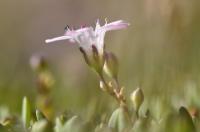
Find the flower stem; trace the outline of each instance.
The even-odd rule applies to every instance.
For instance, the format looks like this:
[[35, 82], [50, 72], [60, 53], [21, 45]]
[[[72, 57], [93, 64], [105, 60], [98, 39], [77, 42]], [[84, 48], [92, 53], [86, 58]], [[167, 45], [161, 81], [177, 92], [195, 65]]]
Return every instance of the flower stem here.
[[105, 91], [109, 93], [109, 94], [115, 98], [122, 108], [123, 106], [128, 112], [128, 108], [127, 107], [125, 98], [121, 90], [122, 90], [119, 85], [118, 80], [114, 80], [116, 81], [116, 87], [113, 89], [109, 86], [105, 80], [104, 76], [100, 73], [99, 72], [99, 76], [101, 80], [105, 87]]
[[99, 72], [99, 76], [105, 87], [105, 89], [109, 94], [117, 99], [115, 95], [115, 93], [110, 87], [105, 80], [103, 75], [100, 73]]

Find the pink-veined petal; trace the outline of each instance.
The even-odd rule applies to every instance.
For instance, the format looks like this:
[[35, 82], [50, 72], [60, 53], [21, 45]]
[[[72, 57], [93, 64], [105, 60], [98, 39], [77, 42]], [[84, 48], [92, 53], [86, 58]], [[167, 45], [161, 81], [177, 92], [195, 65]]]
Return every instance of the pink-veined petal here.
[[102, 28], [103, 31], [117, 30], [127, 28], [129, 25], [130, 24], [122, 20], [117, 20], [119, 21], [115, 21], [104, 25]]
[[45, 40], [46, 43], [49, 43], [58, 41], [63, 40], [72, 39], [72, 37], [70, 36], [61, 36], [59, 37], [58, 37], [50, 39]]

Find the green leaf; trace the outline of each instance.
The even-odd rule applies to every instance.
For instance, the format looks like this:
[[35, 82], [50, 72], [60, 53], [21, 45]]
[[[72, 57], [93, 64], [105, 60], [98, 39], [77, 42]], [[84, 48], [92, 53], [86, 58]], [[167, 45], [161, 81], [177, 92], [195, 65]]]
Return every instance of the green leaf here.
[[31, 114], [31, 108], [30, 103], [27, 97], [25, 97], [23, 98], [22, 107], [22, 122], [24, 126], [24, 127], [28, 128], [30, 126]]
[[90, 131], [90, 129], [86, 123], [82, 121], [82, 119], [78, 116], [74, 116], [71, 118], [64, 124], [62, 122], [59, 118], [56, 119], [56, 123], [55, 130], [57, 132], [86, 132]]
[[36, 113], [36, 117], [37, 121], [44, 119], [46, 119], [46, 118], [43, 113], [39, 110], [37, 108]]
[[173, 132], [194, 132], [196, 131], [192, 119], [187, 110], [185, 107], [180, 107], [179, 112], [178, 114], [170, 113], [172, 114], [168, 115], [166, 121], [164, 119], [164, 132], [170, 132], [168, 131]]
[[180, 107], [179, 111], [179, 115], [181, 122], [183, 125], [188, 131], [189, 132], [189, 131], [194, 132], [195, 131], [195, 127], [192, 119], [186, 108], [182, 106], [183, 107]]
[[145, 132], [149, 130], [150, 130], [150, 129], [152, 126], [152, 119], [148, 118], [150, 117], [147, 117], [143, 118], [145, 117], [142, 117], [138, 118], [134, 123], [134, 127], [133, 125], [132, 131], [141, 132]]
[[9, 131], [5, 128], [7, 127], [4, 127], [4, 126], [0, 124], [0, 132], [6, 132]]
[[53, 132], [53, 130], [51, 125], [46, 119], [42, 119], [34, 123], [32, 127], [31, 132]]
[[108, 126], [112, 128], [116, 131], [119, 132], [123, 132], [129, 130], [131, 126], [131, 121], [129, 116], [128, 113], [124, 108], [120, 107], [121, 108], [116, 109], [112, 114], [109, 121]]
[[100, 124], [102, 125], [100, 125], [95, 128], [95, 132], [114, 132], [111, 128], [106, 125]]

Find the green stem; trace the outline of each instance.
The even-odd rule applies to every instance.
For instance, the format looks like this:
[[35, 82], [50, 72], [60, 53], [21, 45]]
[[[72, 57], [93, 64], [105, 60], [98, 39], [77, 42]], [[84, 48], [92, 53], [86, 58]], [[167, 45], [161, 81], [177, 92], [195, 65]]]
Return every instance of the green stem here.
[[105, 80], [102, 74], [100, 73], [99, 72], [99, 76], [101, 80], [105, 86], [106, 90], [109, 94], [117, 99], [113, 90], [111, 89], [110, 88], [106, 81]]
[[105, 85], [106, 89], [107, 92], [117, 100], [120, 105], [121, 106], [125, 108], [127, 111], [128, 109], [126, 104], [126, 100], [125, 102], [124, 97], [120, 98], [116, 95], [119, 94], [120, 90], [119, 87], [120, 89], [119, 84], [117, 80], [117, 87], [119, 88], [115, 88], [117, 91], [116, 90], [117, 94], [115, 93], [113, 89], [111, 89], [105, 80], [103, 75], [100, 73], [99, 74], [100, 78], [104, 85]]
[[114, 80], [116, 84], [115, 90], [116, 88], [117, 92], [120, 92], [120, 88], [121, 90], [118, 79], [119, 78], [115, 77]]
[[136, 118], [139, 119], [139, 111], [137, 109], [136, 114]]

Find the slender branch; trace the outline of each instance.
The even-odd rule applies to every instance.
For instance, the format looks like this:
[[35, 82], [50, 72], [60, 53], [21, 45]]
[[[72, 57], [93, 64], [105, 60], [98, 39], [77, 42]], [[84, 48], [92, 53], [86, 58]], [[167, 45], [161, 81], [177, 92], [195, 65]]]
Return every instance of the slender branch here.
[[128, 108], [127, 107], [125, 98], [121, 90], [124, 90], [120, 88], [118, 81], [116, 81], [116, 85], [118, 85], [113, 89], [112, 90], [105, 80], [104, 76], [100, 73], [99, 72], [99, 76], [106, 89], [105, 89], [109, 94], [115, 98], [120, 105], [120, 106], [124, 107], [124, 110], [125, 108], [128, 112]]
[[114, 80], [116, 84], [115, 90], [116, 88], [117, 92], [120, 92], [120, 88], [121, 90], [119, 82], [117, 77], [115, 77]]
[[115, 92], [111, 89], [110, 88], [106, 81], [105, 80], [102, 74], [100, 73], [99, 72], [99, 76], [104, 85], [106, 89], [105, 89], [109, 94], [117, 99], [116, 95], [115, 97]]

